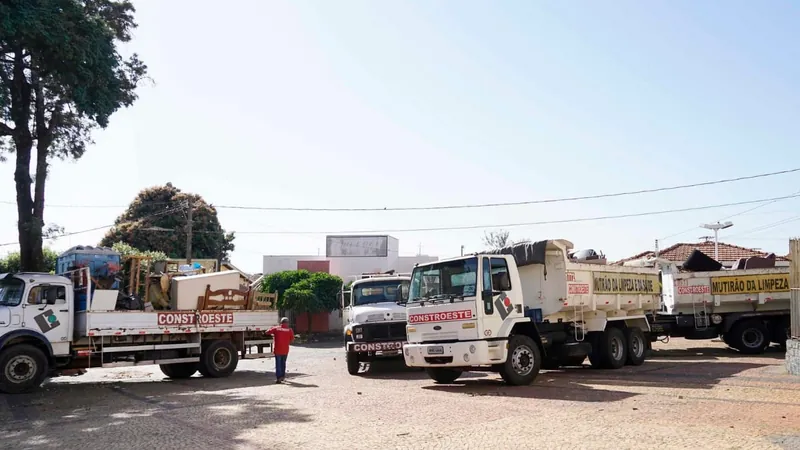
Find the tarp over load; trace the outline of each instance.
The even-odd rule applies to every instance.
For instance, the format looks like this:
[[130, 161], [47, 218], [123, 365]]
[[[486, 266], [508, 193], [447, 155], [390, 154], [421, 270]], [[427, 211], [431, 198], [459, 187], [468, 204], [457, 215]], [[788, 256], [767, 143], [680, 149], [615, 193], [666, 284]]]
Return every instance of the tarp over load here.
[[517, 266], [520, 267], [536, 264], [545, 264], [545, 257], [548, 244], [553, 241], [546, 240], [531, 243], [529, 242], [514, 244], [498, 249], [487, 251], [488, 254], [495, 254], [512, 255], [515, 259]]

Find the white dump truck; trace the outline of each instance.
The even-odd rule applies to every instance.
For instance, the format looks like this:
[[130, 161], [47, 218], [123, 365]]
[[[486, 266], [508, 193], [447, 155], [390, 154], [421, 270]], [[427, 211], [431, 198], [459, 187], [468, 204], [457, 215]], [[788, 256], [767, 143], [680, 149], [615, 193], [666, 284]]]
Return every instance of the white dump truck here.
[[533, 382], [541, 368], [580, 365], [588, 355], [592, 366], [611, 369], [643, 363], [649, 346], [647, 314], [658, 309], [660, 300], [659, 273], [657, 269], [621, 267], [571, 262], [568, 257], [573, 245], [567, 240], [549, 240], [532, 243], [517, 244], [491, 253], [476, 254], [416, 266], [412, 274], [407, 306], [408, 318], [407, 334], [409, 343], [404, 347], [404, 358], [408, 366], [425, 368], [431, 378], [440, 383], [454, 382], [465, 369], [497, 371], [508, 384], [523, 385]]
[[[65, 372], [81, 372], [88, 368], [158, 364], [165, 375], [171, 378], [188, 378], [198, 372], [207, 377], [226, 377], [235, 370], [240, 358], [260, 358], [272, 356], [272, 339], [264, 335], [264, 331], [278, 322], [277, 312], [266, 310], [232, 310], [116, 311], [117, 290], [94, 289], [88, 267], [62, 275], [32, 273], [0, 274], [0, 391], [13, 394], [28, 391], [37, 387], [49, 376], [56, 376]], [[89, 300], [85, 311], [76, 311], [76, 297]]]
[[663, 308], [652, 316], [651, 328], [654, 339], [666, 336], [693, 339], [709, 339], [721, 337], [726, 344], [744, 354], [762, 354], [773, 343], [785, 345], [790, 324], [790, 291], [788, 267], [735, 270], [723, 270], [699, 272], [681, 272], [672, 264], [661, 265], [662, 271]]
[[371, 361], [377, 358], [401, 357], [402, 348], [406, 341], [406, 313], [405, 306], [401, 304], [400, 291], [408, 292], [410, 280], [409, 274], [364, 274], [352, 282], [348, 289], [342, 290], [343, 315], [345, 319], [344, 336], [347, 368], [350, 375], [357, 375], [360, 371], [362, 363]]

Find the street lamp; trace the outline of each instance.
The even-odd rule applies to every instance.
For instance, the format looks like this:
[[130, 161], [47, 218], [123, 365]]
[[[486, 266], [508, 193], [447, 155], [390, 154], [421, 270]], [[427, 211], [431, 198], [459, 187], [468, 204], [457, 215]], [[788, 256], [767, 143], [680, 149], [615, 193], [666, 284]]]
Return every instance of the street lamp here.
[[704, 224], [700, 225], [700, 227], [714, 231], [715, 247], [714, 246], [715, 252], [714, 259], [718, 261], [719, 260], [718, 249], [718, 234], [719, 230], [729, 228], [733, 226], [733, 222], [728, 221], [727, 222], [721, 223], [718, 222], [714, 224]]

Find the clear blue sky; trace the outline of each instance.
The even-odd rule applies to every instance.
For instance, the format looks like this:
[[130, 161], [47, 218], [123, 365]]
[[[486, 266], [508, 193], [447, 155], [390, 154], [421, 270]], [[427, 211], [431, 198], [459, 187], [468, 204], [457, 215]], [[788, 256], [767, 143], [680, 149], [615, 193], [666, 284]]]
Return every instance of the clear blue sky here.
[[[147, 62], [155, 83], [140, 89], [141, 101], [112, 117], [109, 128], [95, 134], [96, 143], [78, 163], [56, 162], [49, 179], [47, 201], [55, 204], [126, 205], [140, 189], [169, 181], [216, 204], [328, 207], [410, 206], [511, 201], [592, 194], [680, 184], [800, 167], [800, 42], [797, 37], [800, 9], [794, 2], [669, 2], [307, 1], [237, 0], [226, 5], [206, 0], [135, 0], [139, 27], [130, 46]], [[666, 193], [548, 205], [418, 213], [287, 213], [220, 210], [223, 226], [230, 230], [374, 230], [523, 222], [642, 212], [772, 197], [798, 192], [798, 173], [768, 179]], [[514, 238], [568, 238], [580, 248], [598, 248], [615, 260], [653, 247], [653, 240], [753, 207], [737, 207], [632, 219], [508, 229]], [[785, 253], [787, 237], [795, 234], [800, 220], [754, 233], [752, 229], [798, 216], [798, 199], [779, 202], [733, 218], [735, 226], [720, 235], [723, 241]], [[247, 271], [260, 271], [262, 254], [315, 254], [324, 250], [324, 235], [238, 235], [232, 261]], [[467, 251], [481, 250], [482, 230], [446, 232], [391, 233], [400, 239], [401, 253], [452, 256], [465, 244]], [[123, 208], [48, 208], [45, 219], [74, 231], [111, 223]], [[2, 205], [1, 242], [16, 241], [14, 205]], [[57, 240], [55, 248], [98, 243], [102, 231]], [[3, 200], [14, 201], [12, 164], [0, 164]], [[662, 243], [694, 242], [707, 231], [697, 228]]]

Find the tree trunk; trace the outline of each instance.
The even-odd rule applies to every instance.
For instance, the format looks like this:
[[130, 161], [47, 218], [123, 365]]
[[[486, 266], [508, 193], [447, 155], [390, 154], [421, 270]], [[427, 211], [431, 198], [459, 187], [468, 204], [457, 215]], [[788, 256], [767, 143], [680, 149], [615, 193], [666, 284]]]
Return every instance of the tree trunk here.
[[42, 239], [42, 232], [43, 224], [41, 217], [37, 218], [34, 213], [35, 208], [31, 192], [32, 181], [30, 167], [33, 143], [33, 137], [29, 127], [31, 115], [31, 100], [32, 88], [25, 75], [24, 55], [21, 49], [16, 49], [14, 57], [13, 80], [10, 87], [12, 104], [10, 114], [15, 126], [13, 137], [16, 157], [16, 165], [14, 174], [18, 211], [18, 228], [20, 248], [21, 271], [36, 271], [43, 270]]
[[[23, 138], [21, 143], [19, 139], [15, 144], [16, 166], [14, 177], [16, 189], [18, 212], [18, 230], [20, 247], [21, 271], [36, 271], [40, 270], [42, 259], [42, 241], [41, 237], [42, 225], [34, 216], [33, 200], [31, 196], [31, 190], [30, 163], [32, 142], [25, 143]], [[36, 237], [38, 235], [38, 246]]]

